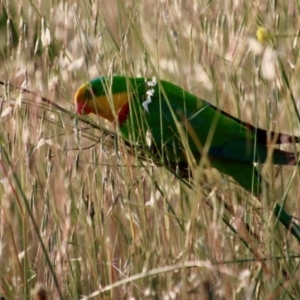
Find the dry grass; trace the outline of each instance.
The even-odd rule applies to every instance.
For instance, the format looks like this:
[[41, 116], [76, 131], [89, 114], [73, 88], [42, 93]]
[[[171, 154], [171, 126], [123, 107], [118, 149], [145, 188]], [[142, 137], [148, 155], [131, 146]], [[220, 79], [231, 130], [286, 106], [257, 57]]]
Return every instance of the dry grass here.
[[[7, 299], [80, 299], [84, 298], [113, 299], [296, 299], [300, 297], [298, 243], [281, 225], [274, 225], [273, 208], [275, 202], [285, 203], [288, 212], [299, 216], [299, 171], [295, 168], [265, 170], [272, 187], [269, 197], [264, 196], [261, 203], [253, 203], [252, 197], [216, 172], [208, 170], [196, 183], [197, 189], [191, 190], [162, 167], [156, 167], [150, 162], [143, 167], [140, 161], [126, 150], [123, 144], [115, 144], [99, 130], [75, 119], [73, 114], [62, 113], [41, 102], [39, 98], [23, 94], [8, 85], [1, 90], [0, 247], [0, 294]], [[300, 27], [299, 6], [296, 1], [125, 1], [121, 0], [75, 1], [13, 1], [2, 1], [0, 14], [1, 80], [7, 81], [10, 85], [26, 87], [52, 100], [69, 111], [74, 113], [73, 96], [78, 86], [89, 79], [100, 75], [117, 74], [150, 77], [154, 75], [179, 85], [238, 117], [264, 128], [300, 135], [298, 114], [300, 86], [298, 82], [300, 69], [298, 31]], [[254, 37], [258, 25], [266, 26], [274, 36], [275, 46], [270, 44], [261, 45]], [[111, 125], [92, 117], [94, 121], [111, 130]], [[244, 225], [247, 221], [255, 235], [251, 235]], [[282, 197], [291, 178], [287, 199]]]

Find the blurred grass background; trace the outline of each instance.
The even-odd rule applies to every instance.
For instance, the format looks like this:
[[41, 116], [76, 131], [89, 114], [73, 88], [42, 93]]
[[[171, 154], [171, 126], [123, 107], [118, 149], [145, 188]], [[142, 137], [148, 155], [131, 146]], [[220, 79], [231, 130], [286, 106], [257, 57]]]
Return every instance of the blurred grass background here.
[[[214, 170], [207, 170], [196, 181], [197, 189], [191, 190], [162, 168], [145, 161], [144, 166], [122, 146], [113, 142], [99, 130], [42, 102], [40, 98], [22, 93], [12, 86], [28, 88], [74, 113], [73, 94], [82, 83], [94, 77], [115, 74], [130, 76], [158, 77], [175, 83], [243, 120], [264, 128], [299, 135], [299, 75], [300, 65], [299, 54], [300, 4], [296, 1], [128, 1], [122, 0], [78, 1], [11, 1], [0, 1], [0, 40], [1, 80], [7, 83], [1, 90], [0, 233], [0, 294], [7, 299], [166, 299], [295, 299], [300, 298], [298, 242], [280, 225], [275, 224], [273, 209], [275, 202], [284, 203], [288, 212], [300, 217], [298, 167], [266, 168], [265, 173], [271, 185], [270, 193], [258, 201]], [[273, 42], [260, 43], [254, 38], [258, 26], [265, 26], [273, 36]], [[113, 126], [91, 115], [94, 121], [112, 131]], [[247, 231], [246, 222], [251, 228], [252, 235]], [[294, 151], [294, 146], [288, 146], [288, 150]]]

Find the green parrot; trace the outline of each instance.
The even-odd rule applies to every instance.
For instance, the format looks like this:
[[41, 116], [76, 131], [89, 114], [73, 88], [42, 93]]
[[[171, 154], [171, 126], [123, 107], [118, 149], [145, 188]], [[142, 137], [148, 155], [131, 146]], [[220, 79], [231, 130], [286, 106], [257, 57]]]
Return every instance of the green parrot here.
[[[208, 163], [204, 163], [205, 168], [210, 166], [231, 177], [244, 188], [255, 195], [259, 195], [262, 191], [262, 180], [255, 163], [271, 163], [277, 165], [298, 165], [298, 157], [295, 153], [283, 151], [274, 147], [277, 144], [300, 143], [300, 138], [281, 133], [271, 132], [255, 127], [250, 124], [243, 122], [194, 95], [167, 81], [141, 78], [132, 78], [120, 76], [96, 78], [82, 85], [75, 94], [75, 102], [77, 111], [79, 115], [94, 113], [116, 124], [125, 139], [140, 146], [147, 147], [160, 162], [168, 165], [171, 169], [182, 171], [183, 174], [188, 174], [188, 165], [199, 163], [203, 156]], [[147, 141], [150, 135], [151, 146]]]

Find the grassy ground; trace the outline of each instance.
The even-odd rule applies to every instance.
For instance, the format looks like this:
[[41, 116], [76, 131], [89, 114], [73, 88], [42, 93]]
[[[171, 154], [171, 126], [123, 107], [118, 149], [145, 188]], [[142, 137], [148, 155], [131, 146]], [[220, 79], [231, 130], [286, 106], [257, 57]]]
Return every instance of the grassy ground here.
[[[93, 77], [112, 74], [158, 77], [175, 83], [242, 119], [264, 128], [299, 135], [299, 72], [300, 68], [298, 32], [300, 27], [299, 4], [295, 1], [125, 1], [121, 0], [81, 1], [13, 1], [1, 1], [0, 19], [1, 79], [7, 83], [1, 90], [0, 231], [0, 294], [6, 299], [88, 299], [300, 299], [298, 242], [274, 219], [273, 210], [275, 202], [283, 204], [289, 213], [300, 216], [299, 204], [300, 184], [298, 167], [266, 168], [265, 174], [272, 188], [259, 201], [215, 171], [207, 170], [196, 179], [196, 188], [192, 190], [161, 167], [156, 167], [150, 162], [142, 163], [127, 151], [122, 143], [117, 144], [100, 130], [74, 117], [73, 95], [79, 85]], [[51, 100], [70, 112], [62, 112], [42, 101], [40, 97], [22, 93], [11, 86], [25, 87]], [[274, 39], [262, 45], [254, 37], [259, 24], [268, 27]], [[110, 130], [113, 126], [92, 116], [93, 121]]]

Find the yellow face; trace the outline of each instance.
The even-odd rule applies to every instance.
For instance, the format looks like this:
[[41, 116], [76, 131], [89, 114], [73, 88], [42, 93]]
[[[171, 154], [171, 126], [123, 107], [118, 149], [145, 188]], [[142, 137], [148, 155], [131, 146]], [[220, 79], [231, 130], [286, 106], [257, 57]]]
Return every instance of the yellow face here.
[[80, 115], [86, 114], [93, 113], [102, 117], [112, 122], [116, 119], [116, 116], [119, 116], [119, 113], [128, 106], [128, 96], [127, 92], [118, 93], [112, 95], [112, 99], [108, 99], [107, 95], [95, 96], [92, 90], [91, 92], [89, 83], [86, 83], [79, 87], [79, 88], [76, 92], [74, 99], [77, 108], [77, 113]]

